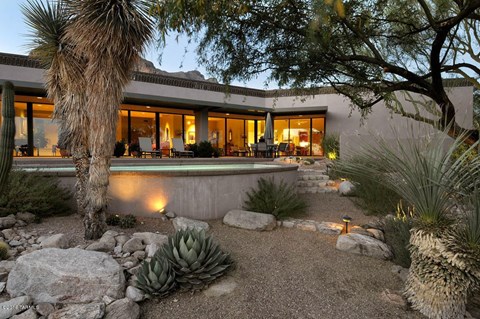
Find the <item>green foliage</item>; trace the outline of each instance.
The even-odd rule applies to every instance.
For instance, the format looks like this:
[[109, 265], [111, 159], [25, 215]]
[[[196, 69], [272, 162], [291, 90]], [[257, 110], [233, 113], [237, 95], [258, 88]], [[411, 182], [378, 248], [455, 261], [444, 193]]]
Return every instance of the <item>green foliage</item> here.
[[339, 134], [337, 133], [332, 133], [324, 135], [323, 142], [322, 141], [324, 154], [328, 158], [330, 158], [331, 154], [335, 154], [335, 158], [332, 159], [334, 159], [338, 158], [340, 154], [340, 149]]
[[4, 260], [8, 259], [9, 255], [9, 251], [10, 247], [9, 246], [6, 242], [2, 241], [0, 241], [0, 260]]
[[156, 254], [160, 256], [165, 256], [171, 264], [176, 275], [175, 279], [180, 288], [185, 291], [195, 291], [203, 289], [216, 279], [223, 275], [233, 267], [233, 262], [228, 253], [224, 253], [220, 248], [213, 240], [211, 236], [206, 236], [204, 231], [199, 231], [195, 229], [179, 230], [173, 235], [169, 236], [168, 240]]
[[410, 268], [411, 260], [409, 249], [410, 233], [412, 226], [412, 212], [406, 213], [402, 210], [400, 203], [395, 217], [386, 219], [385, 221], [384, 230], [386, 243], [392, 248], [393, 254], [393, 262], [405, 268]]
[[115, 144], [114, 151], [114, 155], [115, 157], [119, 157], [123, 156], [126, 150], [125, 143], [124, 141], [117, 141]]
[[464, 223], [457, 228], [458, 233], [457, 234], [460, 243], [462, 243], [470, 250], [475, 251], [480, 257], [480, 190], [476, 188], [469, 199], [469, 203], [467, 205], [467, 210], [465, 213], [465, 219]]
[[191, 144], [188, 144], [187, 146], [187, 150], [192, 151], [194, 153], [194, 157], [198, 157], [199, 156], [198, 149], [198, 145], [195, 143]]
[[0, 142], [0, 195], [2, 192], [6, 185], [13, 161], [14, 140], [15, 134], [15, 120], [14, 97], [14, 88], [12, 82], [7, 81], [3, 84], [1, 113], [2, 117], [1, 123]]
[[119, 216], [120, 215], [108, 215], [106, 219], [106, 224], [112, 226], [116, 226], [120, 224], [121, 220]]
[[[397, 193], [393, 191], [381, 181], [381, 174], [376, 173], [379, 176], [366, 176], [363, 174], [357, 174], [353, 172], [351, 173], [347, 173], [341, 174], [341, 177], [346, 178], [355, 184], [355, 198], [352, 199], [356, 205], [365, 210], [367, 215], [377, 215], [384, 216], [390, 213], [395, 212], [397, 205], [401, 198]], [[355, 156], [344, 160], [347, 161], [359, 162], [363, 159]], [[365, 162], [360, 165], [375, 166], [374, 163]], [[337, 174], [336, 169], [331, 169], [332, 174]]]
[[150, 298], [155, 296], [161, 298], [165, 297], [176, 289], [175, 273], [172, 268], [171, 263], [163, 256], [156, 253], [150, 261], [143, 261], [141, 266], [137, 274], [137, 279], [135, 283], [135, 286], [144, 292], [147, 298]]
[[198, 145], [197, 152], [198, 150], [198, 156], [204, 158], [214, 157], [218, 157], [219, 156], [219, 152], [218, 149], [214, 148], [210, 142], [208, 141], [201, 141]]
[[137, 220], [135, 216], [131, 214], [130, 214], [123, 216], [120, 218], [119, 225], [122, 228], [132, 228], [136, 226]]
[[47, 177], [35, 172], [27, 172], [19, 170], [12, 170], [9, 177], [6, 189], [0, 196], [0, 207], [17, 212], [30, 212], [40, 217], [56, 215], [68, 214], [72, 212], [72, 208], [70, 204], [71, 194], [68, 190], [62, 188], [59, 184], [58, 178], [54, 177]]
[[282, 180], [277, 184], [272, 177], [268, 179], [261, 177], [258, 181], [258, 188], [247, 191], [247, 199], [244, 204], [244, 209], [255, 212], [271, 214], [275, 216], [276, 218], [281, 219], [295, 215], [304, 213], [307, 207], [306, 202], [297, 196], [295, 184], [288, 185]]

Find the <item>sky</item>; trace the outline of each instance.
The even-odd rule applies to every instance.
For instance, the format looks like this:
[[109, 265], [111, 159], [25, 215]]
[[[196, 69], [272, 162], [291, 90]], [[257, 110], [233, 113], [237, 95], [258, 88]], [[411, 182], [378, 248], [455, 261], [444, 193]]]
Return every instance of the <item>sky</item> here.
[[[27, 46], [29, 39], [27, 35], [31, 33], [23, 18], [20, 8], [20, 4], [25, 4], [27, 0], [0, 0], [2, 5], [0, 12], [0, 44], [0, 52], [27, 55], [29, 50]], [[160, 65], [159, 60], [159, 53], [153, 44], [146, 51], [144, 58], [154, 63], [156, 67], [165, 71], [172, 72], [198, 70], [207, 78], [211, 77], [202, 66], [198, 66], [195, 50], [196, 48], [195, 43], [189, 44], [186, 37], [182, 37], [177, 41], [173, 36], [167, 39], [167, 44], [163, 52]], [[266, 89], [265, 83], [266, 75], [261, 75], [256, 79], [246, 82], [233, 82], [232, 85], [261, 89]], [[267, 88], [274, 88], [271, 83]]]

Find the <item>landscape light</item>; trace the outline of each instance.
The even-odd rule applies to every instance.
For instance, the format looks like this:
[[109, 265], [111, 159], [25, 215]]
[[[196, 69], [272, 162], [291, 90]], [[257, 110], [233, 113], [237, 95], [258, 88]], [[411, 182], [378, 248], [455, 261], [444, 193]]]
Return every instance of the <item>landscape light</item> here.
[[346, 215], [344, 216], [343, 217], [343, 222], [345, 222], [346, 235], [348, 232], [348, 224], [351, 222], [352, 218], [347, 215]]

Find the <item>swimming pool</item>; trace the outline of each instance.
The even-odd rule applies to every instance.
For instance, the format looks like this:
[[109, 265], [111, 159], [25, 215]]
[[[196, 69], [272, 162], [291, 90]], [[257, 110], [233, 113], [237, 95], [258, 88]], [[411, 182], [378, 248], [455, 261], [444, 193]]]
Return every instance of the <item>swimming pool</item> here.
[[[241, 209], [248, 190], [257, 186], [258, 180], [262, 177], [272, 177], [277, 181], [283, 180], [288, 183], [295, 183], [297, 179], [297, 166], [271, 163], [248, 163], [194, 164], [139, 165], [115, 165], [111, 167], [110, 183], [108, 193], [109, 199], [108, 212], [122, 214], [133, 214], [137, 216], [154, 217], [160, 217], [158, 210], [172, 211], [181, 216], [203, 220], [222, 218], [230, 209]], [[76, 178], [73, 166], [63, 166], [53, 167], [42, 165], [21, 168], [28, 171], [37, 171], [50, 175], [55, 175], [59, 177], [62, 185], [74, 191]]]

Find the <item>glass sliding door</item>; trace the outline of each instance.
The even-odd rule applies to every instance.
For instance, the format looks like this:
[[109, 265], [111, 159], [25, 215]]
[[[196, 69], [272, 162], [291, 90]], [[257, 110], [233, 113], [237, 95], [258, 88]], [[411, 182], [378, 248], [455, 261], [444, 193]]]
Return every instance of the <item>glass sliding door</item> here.
[[325, 118], [313, 118], [312, 121], [312, 155], [323, 156], [324, 156], [323, 146], [323, 140], [325, 128]]

